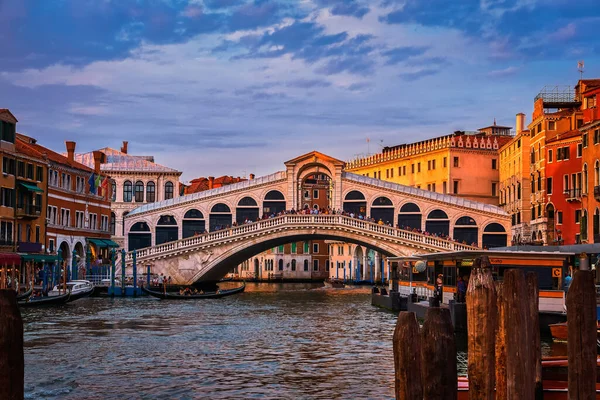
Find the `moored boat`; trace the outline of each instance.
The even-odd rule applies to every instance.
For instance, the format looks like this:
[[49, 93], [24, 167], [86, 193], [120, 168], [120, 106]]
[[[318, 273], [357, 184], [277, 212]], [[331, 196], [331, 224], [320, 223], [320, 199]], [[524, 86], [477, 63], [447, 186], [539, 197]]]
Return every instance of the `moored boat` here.
[[17, 301], [21, 301], [25, 300], [29, 298], [33, 292], [33, 287], [30, 288], [30, 289], [23, 293], [17, 295]]
[[66, 294], [54, 296], [30, 297], [26, 300], [18, 302], [19, 307], [30, 307], [45, 306], [60, 305], [64, 304], [68, 302], [70, 297], [70, 293], [68, 291]]
[[[560, 341], [567, 341], [568, 337], [568, 326], [566, 321], [562, 323], [553, 324], [549, 325], [549, 326], [553, 340]], [[597, 334], [598, 344], [600, 347], [600, 327], [597, 327]]]
[[[70, 294], [69, 303], [78, 299], [90, 296], [94, 291], [94, 285], [90, 281], [84, 280], [74, 280], [66, 283], [66, 289]], [[53, 290], [48, 293], [48, 296], [51, 297], [57, 296], [64, 292], [61, 285], [56, 285]]]
[[326, 279], [324, 282], [324, 286], [327, 288], [344, 288], [345, 286], [344, 282], [342, 280], [333, 278], [329, 278], [331, 279]]
[[220, 298], [232, 295], [243, 292], [245, 289], [245, 283], [241, 286], [233, 289], [223, 290], [218, 290], [214, 292], [210, 292], [198, 294], [188, 294], [186, 295], [177, 293], [169, 292], [160, 292], [152, 290], [142, 287], [142, 290], [149, 295], [160, 299], [167, 300], [184, 300], [205, 299], [209, 299]]

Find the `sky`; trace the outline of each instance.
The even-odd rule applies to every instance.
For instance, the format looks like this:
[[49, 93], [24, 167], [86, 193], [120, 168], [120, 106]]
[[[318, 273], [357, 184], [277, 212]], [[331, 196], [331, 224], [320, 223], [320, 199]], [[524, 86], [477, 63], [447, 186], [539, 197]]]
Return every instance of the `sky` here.
[[524, 112], [529, 123], [535, 95], [545, 86], [574, 86], [578, 80], [577, 61], [585, 60], [584, 78], [600, 77], [600, 41], [596, 28], [600, 22], [600, 8], [595, 0], [279, 0], [0, 0], [0, 108], [9, 108], [19, 121], [16, 129], [56, 151], [64, 151], [64, 140], [76, 140], [78, 153], [105, 147], [119, 148], [123, 140], [129, 141], [129, 154], [154, 155], [157, 162], [183, 171], [182, 182], [201, 176], [267, 174], [285, 169], [282, 163], [313, 149], [345, 161], [392, 146], [451, 133], [456, 130], [474, 130], [494, 123], [514, 127], [515, 113]]

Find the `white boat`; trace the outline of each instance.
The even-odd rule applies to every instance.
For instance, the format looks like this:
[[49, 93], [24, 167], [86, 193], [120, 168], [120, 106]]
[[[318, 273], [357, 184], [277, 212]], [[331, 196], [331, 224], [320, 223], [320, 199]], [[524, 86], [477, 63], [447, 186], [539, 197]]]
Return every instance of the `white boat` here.
[[[90, 281], [84, 280], [74, 280], [66, 283], [67, 291], [71, 293], [69, 300], [69, 302], [76, 300], [80, 298], [86, 297], [92, 294], [94, 290], [94, 285]], [[57, 296], [61, 294], [64, 294], [63, 285], [61, 284], [54, 287], [53, 290], [48, 293], [48, 296]]]

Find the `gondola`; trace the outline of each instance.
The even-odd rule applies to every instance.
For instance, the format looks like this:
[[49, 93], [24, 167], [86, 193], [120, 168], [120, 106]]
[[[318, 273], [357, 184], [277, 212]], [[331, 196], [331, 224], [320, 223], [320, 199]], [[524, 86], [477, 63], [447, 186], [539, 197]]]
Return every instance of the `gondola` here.
[[165, 292], [161, 292], [150, 290], [142, 286], [143, 291], [151, 296], [161, 299], [168, 300], [185, 300], [204, 299], [208, 299], [219, 298], [224, 297], [243, 292], [245, 289], [245, 282], [243, 285], [237, 288], [225, 290], [220, 290], [216, 292], [212, 292], [200, 294], [182, 295], [173, 293]]
[[42, 306], [59, 305], [64, 304], [68, 302], [70, 297], [70, 292], [63, 295], [42, 297], [33, 299], [31, 298], [25, 301], [19, 301], [18, 303], [19, 307], [31, 307]]
[[17, 295], [17, 301], [20, 301], [28, 299], [31, 295], [33, 291], [33, 287], [30, 288], [30, 289], [25, 292], [21, 294]]

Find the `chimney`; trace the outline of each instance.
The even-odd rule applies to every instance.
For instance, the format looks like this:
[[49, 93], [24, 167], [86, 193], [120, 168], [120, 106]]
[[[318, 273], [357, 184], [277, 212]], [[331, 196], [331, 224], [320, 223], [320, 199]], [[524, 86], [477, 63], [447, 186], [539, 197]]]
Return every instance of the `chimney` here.
[[525, 114], [523, 113], [519, 113], [517, 114], [516, 115], [516, 132], [517, 134], [521, 133], [524, 129], [525, 118]]
[[103, 158], [104, 154], [102, 152], [98, 151], [93, 151], [94, 165], [94, 172], [97, 174], [101, 173], [100, 172], [100, 167], [103, 160]]
[[214, 188], [214, 182], [215, 178], [211, 176], [209, 176], [208, 179], [209, 180], [208, 187], [209, 190]]
[[123, 144], [121, 148], [121, 152], [125, 154], [127, 154], [128, 148], [128, 141], [123, 141]]
[[76, 146], [76, 142], [72, 141], [65, 141], [66, 148], [67, 152], [68, 159], [71, 161], [74, 161], [74, 155]]
[[255, 174], [251, 174], [253, 173], [249, 174], [249, 179], [252, 180], [255, 178]]

